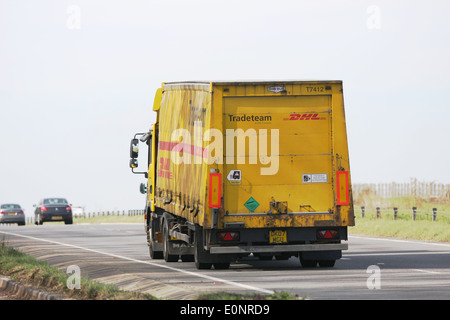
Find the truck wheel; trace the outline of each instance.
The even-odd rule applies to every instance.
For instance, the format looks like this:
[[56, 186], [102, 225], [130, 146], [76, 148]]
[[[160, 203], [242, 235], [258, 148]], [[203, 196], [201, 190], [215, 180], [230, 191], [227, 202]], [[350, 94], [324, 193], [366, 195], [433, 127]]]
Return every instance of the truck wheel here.
[[328, 268], [334, 267], [336, 260], [319, 260], [318, 262], [320, 267], [330, 267]]
[[154, 248], [154, 242], [151, 236], [151, 230], [149, 230], [150, 235], [149, 236], [149, 251], [151, 259], [163, 259], [163, 252], [161, 251], [155, 251]]
[[162, 236], [163, 238], [163, 252], [164, 260], [167, 262], [177, 262], [179, 258], [179, 255], [173, 255], [169, 253], [170, 247], [169, 239], [168, 224], [167, 220], [164, 221], [163, 232]]
[[211, 269], [212, 265], [212, 263], [204, 261], [204, 257], [207, 253], [203, 253], [203, 247], [202, 230], [200, 229], [195, 231], [194, 236], [194, 257], [195, 265], [197, 269]]
[[180, 256], [183, 263], [184, 262], [194, 262], [195, 260], [195, 259], [194, 255], [182, 255]]
[[316, 260], [310, 260], [304, 259], [301, 253], [300, 253], [299, 257], [302, 267], [309, 268], [313, 268], [317, 266], [318, 261]]
[[225, 262], [221, 263], [214, 263], [214, 268], [217, 269], [228, 269], [230, 265], [230, 263], [228, 262]]
[[212, 263], [200, 262], [196, 259], [195, 260], [195, 264], [196, 268], [200, 270], [201, 269], [211, 269], [212, 265]]

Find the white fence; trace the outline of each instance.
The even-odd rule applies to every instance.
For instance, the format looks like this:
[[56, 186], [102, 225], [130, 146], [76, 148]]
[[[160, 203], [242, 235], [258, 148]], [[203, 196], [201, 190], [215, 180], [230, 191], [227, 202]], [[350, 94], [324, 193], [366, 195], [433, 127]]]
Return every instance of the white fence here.
[[[81, 214], [79, 214], [73, 217], [74, 219], [81, 218], [90, 218], [106, 216], [135, 216], [144, 215], [145, 211], [146, 210], [140, 209], [142, 210], [121, 210], [103, 211], [89, 212], [85, 212]], [[26, 223], [30, 224], [34, 224], [35, 220], [34, 221], [34, 216], [26, 216]], [[1, 225], [10, 225], [8, 224], [0, 224]]]
[[102, 216], [131, 216], [144, 215], [145, 210], [141, 209], [141, 210], [118, 210], [108, 211], [90, 212], [86, 212], [83, 214], [77, 216], [73, 218], [90, 218]]
[[424, 198], [450, 199], [450, 184], [446, 184], [431, 182], [421, 182], [416, 179], [412, 179], [409, 183], [382, 183], [374, 184], [376, 183], [360, 184], [352, 184], [352, 187], [354, 198], [366, 195], [371, 195], [383, 198], [402, 197], [411, 196], [417, 198]]

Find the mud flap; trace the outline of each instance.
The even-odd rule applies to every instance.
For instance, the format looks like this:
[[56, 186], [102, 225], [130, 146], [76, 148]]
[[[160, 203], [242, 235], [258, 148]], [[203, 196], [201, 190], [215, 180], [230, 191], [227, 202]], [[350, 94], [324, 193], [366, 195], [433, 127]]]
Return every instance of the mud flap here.
[[235, 255], [225, 254], [212, 254], [208, 251], [204, 249], [204, 237], [203, 228], [197, 225], [195, 228], [194, 239], [194, 258], [195, 264], [197, 269], [210, 269], [214, 263], [215, 269], [225, 269], [229, 267], [230, 262], [236, 259]]

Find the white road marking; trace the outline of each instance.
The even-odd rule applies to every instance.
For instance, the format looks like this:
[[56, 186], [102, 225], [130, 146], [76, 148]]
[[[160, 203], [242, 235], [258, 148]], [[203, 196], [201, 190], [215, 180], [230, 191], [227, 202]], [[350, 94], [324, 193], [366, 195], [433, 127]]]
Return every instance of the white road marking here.
[[441, 272], [433, 271], [424, 270], [420, 269], [411, 269], [411, 270], [419, 272], [427, 273], [432, 274], [441, 274]]
[[420, 252], [412, 251], [410, 252], [389, 252], [373, 253], [369, 252], [365, 253], [356, 253], [346, 252], [342, 254], [346, 256], [347, 257], [368, 256], [389, 256], [410, 255], [429, 255], [446, 254], [450, 254], [450, 252], [444, 251]]
[[0, 233], [36, 240], [69, 247], [83, 250], [96, 253], [105, 255], [138, 263], [146, 264], [171, 270], [187, 274], [193, 276], [203, 278], [215, 282], [219, 282], [230, 285], [250, 290], [261, 292], [267, 294], [273, 294], [274, 291], [260, 288], [235, 282], [203, 274], [188, 271], [161, 264], [144, 261], [119, 255], [117, 255], [101, 251], [78, 246], [55, 241], [23, 235], [4, 231], [0, 231]]
[[354, 238], [371, 240], [384, 241], [399, 242], [403, 243], [420, 244], [427, 245], [442, 246], [450, 248], [450, 243], [444, 243], [428, 242], [417, 240], [413, 241], [409, 240], [398, 239], [380, 238], [376, 238], [363, 236], [349, 235], [349, 238]]

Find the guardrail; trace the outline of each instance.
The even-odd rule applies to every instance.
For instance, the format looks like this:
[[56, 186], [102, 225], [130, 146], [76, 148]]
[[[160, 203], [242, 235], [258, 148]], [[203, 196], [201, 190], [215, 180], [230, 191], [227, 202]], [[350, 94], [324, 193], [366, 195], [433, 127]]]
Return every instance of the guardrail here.
[[118, 210], [108, 211], [90, 212], [86, 212], [80, 215], [77, 215], [73, 217], [76, 218], [89, 218], [103, 216], [131, 216], [144, 215], [145, 210], [141, 209], [142, 210], [121, 210], [123, 211]]
[[432, 210], [420, 210], [416, 207], [412, 207], [410, 210], [406, 209], [399, 210], [397, 207], [389, 208], [383, 208], [379, 207], [367, 209], [365, 206], [361, 206], [361, 213], [360, 215], [362, 219], [368, 214], [373, 215], [377, 218], [381, 218], [383, 216], [392, 216], [395, 221], [402, 216], [410, 216], [413, 221], [417, 220], [418, 216], [425, 216], [425, 220], [426, 219], [433, 221], [437, 221], [438, 217], [450, 218], [450, 212], [438, 212], [437, 208], [433, 208]]
[[[140, 209], [142, 210], [119, 210], [103, 211], [91, 212], [87, 212], [80, 214], [74, 215], [73, 217], [74, 219], [81, 218], [90, 218], [106, 216], [135, 216], [144, 215], [145, 211], [146, 210]], [[27, 216], [26, 215], [25, 220], [27, 224], [34, 224], [35, 221], [34, 216]], [[0, 225], [13, 225], [15, 224], [4, 223], [0, 223]]]

